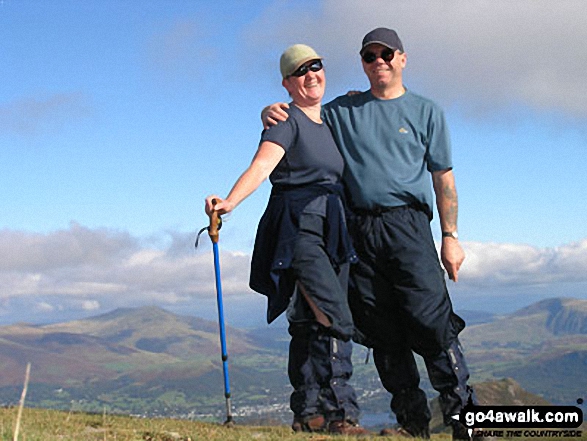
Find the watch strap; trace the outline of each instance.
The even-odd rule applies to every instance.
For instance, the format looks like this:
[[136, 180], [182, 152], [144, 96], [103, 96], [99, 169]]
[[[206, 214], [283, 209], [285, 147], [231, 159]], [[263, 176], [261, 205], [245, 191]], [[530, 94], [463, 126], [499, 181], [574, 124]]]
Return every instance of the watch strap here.
[[459, 240], [458, 239], [458, 234], [456, 231], [452, 232], [448, 232], [444, 231], [442, 233], [442, 237], [448, 237]]

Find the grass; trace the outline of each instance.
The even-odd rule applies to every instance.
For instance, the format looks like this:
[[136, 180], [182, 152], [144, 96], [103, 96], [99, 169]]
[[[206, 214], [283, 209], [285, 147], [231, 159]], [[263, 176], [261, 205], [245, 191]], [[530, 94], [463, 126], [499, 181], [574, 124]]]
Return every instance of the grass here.
[[[237, 423], [234, 427], [226, 427], [220, 424], [174, 419], [151, 419], [103, 414], [94, 414], [30, 408], [24, 408], [22, 416], [19, 441], [194, 441], [198, 440], [209, 441], [347, 441], [359, 439], [354, 437], [333, 436], [321, 434], [294, 434], [288, 426], [251, 426]], [[18, 412], [18, 408], [0, 408], [0, 441], [13, 441], [13, 431]], [[360, 440], [400, 441], [406, 438], [382, 437], [374, 435]], [[434, 434], [431, 441], [451, 441], [449, 434]], [[513, 438], [514, 441], [521, 441], [526, 438]], [[587, 439], [587, 433], [583, 432], [583, 439]], [[575, 440], [578, 438], [564, 438], [564, 440]], [[539, 438], [529, 438], [529, 440], [535, 441]]]
[[[233, 427], [226, 427], [220, 424], [174, 419], [147, 419], [105, 414], [94, 414], [30, 408], [24, 408], [22, 416], [19, 441], [193, 441], [197, 440], [214, 441], [267, 441], [310, 440], [314, 441], [329, 440], [337, 441], [356, 440], [357, 438], [316, 434], [294, 434], [288, 426], [246, 426], [237, 424]], [[0, 441], [13, 441], [13, 431], [18, 408], [0, 408]], [[372, 436], [373, 440], [384, 440], [387, 438]], [[443, 438], [439, 436], [438, 440], [450, 441], [447, 435]]]

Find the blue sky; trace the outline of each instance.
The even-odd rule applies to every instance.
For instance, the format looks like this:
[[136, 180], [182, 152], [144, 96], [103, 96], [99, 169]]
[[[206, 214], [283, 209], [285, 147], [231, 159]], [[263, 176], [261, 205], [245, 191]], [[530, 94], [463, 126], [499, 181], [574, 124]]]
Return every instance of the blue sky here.
[[[282, 50], [294, 43], [308, 43], [324, 56], [328, 83], [325, 101], [352, 89], [368, 88], [357, 52], [363, 35], [377, 25], [397, 29], [409, 58], [404, 77], [407, 87], [438, 102], [445, 109], [451, 132], [460, 209], [459, 229], [467, 256], [458, 285], [449, 284], [457, 308], [507, 311], [544, 297], [561, 295], [587, 298], [587, 177], [582, 164], [587, 138], [587, 56], [585, 50], [587, 5], [581, 0], [554, 3], [545, 0], [446, 2], [375, 0], [364, 2], [347, 0], [277, 1], [51, 1], [3, 0], [0, 9], [0, 322], [56, 320], [65, 317], [100, 313], [121, 306], [156, 304], [181, 312], [210, 316], [215, 306], [209, 243], [194, 251], [191, 243], [196, 230], [208, 223], [202, 209], [204, 197], [211, 193], [226, 194], [255, 152], [261, 129], [259, 114], [264, 105], [288, 98], [280, 83], [278, 60]], [[247, 289], [248, 263], [256, 226], [267, 199], [269, 184], [265, 184], [229, 217], [221, 234], [224, 286], [228, 315], [237, 323], [245, 310], [262, 321], [264, 301]], [[437, 220], [432, 229], [438, 238]]]

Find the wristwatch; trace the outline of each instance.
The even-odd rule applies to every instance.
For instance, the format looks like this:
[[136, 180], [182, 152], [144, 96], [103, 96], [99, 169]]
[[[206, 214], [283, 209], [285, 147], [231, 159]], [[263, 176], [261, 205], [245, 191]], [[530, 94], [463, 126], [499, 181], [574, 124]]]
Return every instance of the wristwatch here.
[[458, 235], [457, 231], [451, 232], [447, 232], [443, 231], [442, 233], [442, 237], [448, 237], [452, 238], [456, 240], [458, 240]]

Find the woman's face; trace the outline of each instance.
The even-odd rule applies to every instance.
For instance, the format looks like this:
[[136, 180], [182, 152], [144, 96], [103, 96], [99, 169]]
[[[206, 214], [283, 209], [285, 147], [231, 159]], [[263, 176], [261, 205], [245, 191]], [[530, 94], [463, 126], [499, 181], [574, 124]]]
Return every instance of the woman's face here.
[[[310, 60], [302, 65], [296, 72], [300, 72], [300, 68], [303, 74], [299, 76], [291, 75], [281, 82], [292, 98], [294, 103], [303, 106], [314, 105], [321, 102], [325, 91], [325, 86], [326, 82], [325, 77], [324, 70], [318, 60]], [[321, 66], [319, 70], [315, 71], [318, 67]]]

